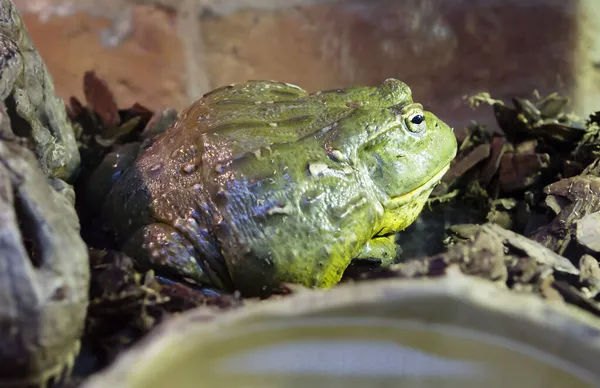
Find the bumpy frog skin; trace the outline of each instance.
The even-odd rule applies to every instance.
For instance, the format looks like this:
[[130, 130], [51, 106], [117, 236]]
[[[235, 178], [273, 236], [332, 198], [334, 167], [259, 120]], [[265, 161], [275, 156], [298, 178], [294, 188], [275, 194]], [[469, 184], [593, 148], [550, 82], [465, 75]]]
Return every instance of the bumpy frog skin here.
[[246, 295], [260, 294], [285, 282], [302, 284], [311, 287], [328, 287], [337, 283], [354, 258], [376, 258], [389, 265], [396, 255], [393, 233], [404, 229], [416, 219], [431, 191], [445, 173], [456, 154], [457, 144], [452, 129], [412, 100], [410, 88], [399, 80], [389, 79], [377, 87], [353, 87], [310, 94], [296, 86], [280, 82], [256, 81], [224, 87], [210, 92], [183, 111], [177, 123], [161, 135], [126, 168], [118, 151], [106, 158], [121, 170], [103, 205], [103, 216], [125, 251], [142, 265], [164, 275], [177, 276], [203, 284], [239, 290]]

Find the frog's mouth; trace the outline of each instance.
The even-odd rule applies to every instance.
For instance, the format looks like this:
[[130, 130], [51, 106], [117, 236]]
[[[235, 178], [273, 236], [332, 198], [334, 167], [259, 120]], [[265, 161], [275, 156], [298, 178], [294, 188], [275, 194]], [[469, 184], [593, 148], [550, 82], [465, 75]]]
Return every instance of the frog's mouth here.
[[420, 196], [425, 192], [431, 189], [440, 182], [441, 178], [446, 174], [450, 167], [450, 164], [448, 164], [428, 180], [427, 182], [413, 190], [405, 194], [391, 198], [389, 204], [388, 202], [388, 207], [395, 208], [414, 201], [414, 200]]

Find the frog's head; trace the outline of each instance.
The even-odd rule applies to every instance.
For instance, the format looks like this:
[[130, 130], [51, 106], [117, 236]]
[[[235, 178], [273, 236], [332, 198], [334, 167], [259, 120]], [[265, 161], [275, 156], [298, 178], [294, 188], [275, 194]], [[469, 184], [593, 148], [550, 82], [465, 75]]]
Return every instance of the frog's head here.
[[380, 132], [377, 139], [371, 141], [360, 151], [359, 158], [373, 183], [384, 199], [382, 202], [385, 212], [382, 228], [387, 231], [403, 229], [414, 221], [432, 190], [447, 171], [457, 152], [457, 142], [453, 129], [430, 112], [424, 110], [421, 104], [414, 103], [409, 94], [403, 102], [386, 108], [388, 116], [395, 116], [396, 120], [388, 120], [389, 125]]

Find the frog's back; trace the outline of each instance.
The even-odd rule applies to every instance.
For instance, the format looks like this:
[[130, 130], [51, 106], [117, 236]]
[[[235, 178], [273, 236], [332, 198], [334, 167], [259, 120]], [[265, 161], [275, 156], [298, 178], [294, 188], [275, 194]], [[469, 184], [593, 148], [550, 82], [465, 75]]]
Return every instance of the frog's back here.
[[288, 83], [269, 81], [255, 81], [222, 87], [206, 94], [183, 113], [180, 123], [184, 129], [197, 128], [214, 147], [227, 150], [209, 160], [216, 164], [226, 163], [242, 154], [278, 144], [292, 143], [319, 132], [346, 117], [358, 108], [390, 106], [406, 102], [411, 90], [402, 82], [395, 80], [388, 80], [385, 87], [353, 87], [318, 92], [311, 94], [297, 86]]

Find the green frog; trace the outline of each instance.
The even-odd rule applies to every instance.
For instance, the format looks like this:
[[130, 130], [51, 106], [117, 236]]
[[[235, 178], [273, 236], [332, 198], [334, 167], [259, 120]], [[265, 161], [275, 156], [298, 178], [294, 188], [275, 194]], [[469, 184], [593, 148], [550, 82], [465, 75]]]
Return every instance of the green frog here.
[[[339, 282], [345, 270], [354, 259], [375, 259], [386, 265], [393, 263], [397, 249], [393, 234], [406, 228], [417, 218], [432, 190], [446, 172], [457, 151], [457, 141], [451, 128], [412, 99], [411, 89], [398, 79], [387, 79], [377, 87], [360, 86], [310, 93], [293, 84], [270, 81], [254, 81], [222, 87], [206, 94], [182, 112], [174, 125], [158, 136], [146, 147], [114, 151], [100, 169], [112, 168], [112, 182], [102, 205], [102, 217], [125, 252], [140, 265], [162, 275], [229, 290], [238, 290], [244, 295], [259, 295], [277, 288], [284, 282], [325, 289]], [[132, 149], [139, 154], [131, 157]]]

